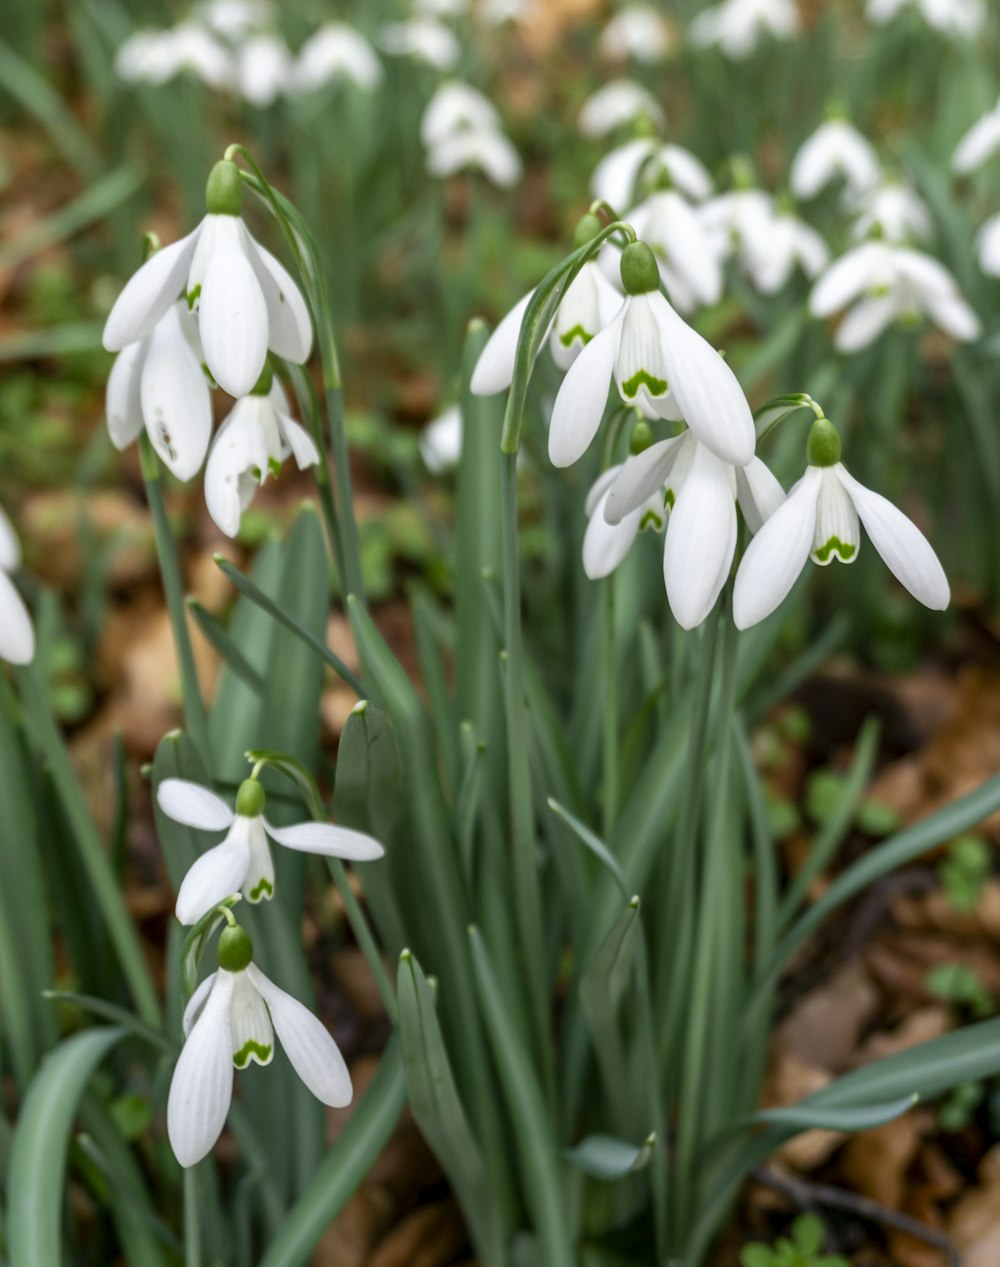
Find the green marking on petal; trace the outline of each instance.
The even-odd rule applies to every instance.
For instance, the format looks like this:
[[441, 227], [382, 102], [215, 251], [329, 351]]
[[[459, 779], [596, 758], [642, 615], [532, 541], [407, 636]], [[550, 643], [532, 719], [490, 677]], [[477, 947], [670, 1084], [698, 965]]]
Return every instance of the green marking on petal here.
[[641, 532], [648, 528], [652, 528], [656, 531], [661, 531], [665, 525], [665, 517], [661, 515], [650, 507], [641, 518], [639, 528]]
[[262, 877], [259, 881], [250, 891], [247, 895], [248, 899], [251, 903], [256, 903], [265, 898], [269, 899], [273, 896], [274, 890], [273, 886], [266, 878]]
[[569, 348], [575, 340], [579, 339], [584, 347], [590, 341], [593, 336], [580, 324], [578, 324], [563, 334], [559, 336], [560, 342], [563, 346]]
[[200, 297], [202, 288], [199, 282], [195, 287], [185, 293], [185, 298], [190, 312], [193, 310]]
[[845, 544], [836, 536], [832, 536], [823, 546], [813, 552], [817, 560], [825, 564], [835, 557], [842, 562], [850, 562], [856, 554], [858, 548], [852, 544]]
[[675, 495], [673, 490], [669, 487], [665, 489], [664, 498], [665, 507], [672, 510], [675, 504]]
[[278, 477], [281, 473], [282, 465], [280, 461], [273, 457], [269, 457], [268, 462], [268, 466], [271, 473], [274, 477]]
[[240, 1049], [233, 1056], [233, 1062], [236, 1067], [241, 1069], [246, 1067], [251, 1057], [255, 1056], [263, 1064], [267, 1063], [270, 1059], [272, 1051], [272, 1046], [259, 1043], [253, 1039], [248, 1039]]
[[621, 390], [623, 395], [630, 399], [634, 399], [641, 387], [645, 386], [651, 396], [655, 397], [665, 395], [668, 389], [667, 381], [656, 377], [642, 369], [621, 385]]

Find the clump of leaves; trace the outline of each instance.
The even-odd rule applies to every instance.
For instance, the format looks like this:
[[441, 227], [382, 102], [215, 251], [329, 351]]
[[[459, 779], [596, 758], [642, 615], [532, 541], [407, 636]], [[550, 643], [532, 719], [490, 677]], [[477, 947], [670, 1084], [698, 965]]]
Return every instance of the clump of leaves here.
[[[832, 769], [825, 767], [814, 771], [808, 778], [805, 806], [808, 816], [818, 825], [822, 825], [835, 813], [845, 794], [847, 780], [845, 776]], [[893, 807], [870, 797], [860, 804], [854, 816], [854, 824], [860, 831], [874, 838], [880, 838], [898, 829], [900, 825], [899, 814]]]
[[741, 1250], [740, 1259], [741, 1267], [850, 1267], [848, 1260], [841, 1255], [828, 1255], [823, 1253], [825, 1229], [821, 1218], [811, 1214], [803, 1214], [794, 1221], [790, 1230], [790, 1236], [779, 1238], [773, 1246], [758, 1242], [749, 1243]]
[[946, 858], [938, 865], [938, 878], [950, 906], [958, 912], [973, 910], [977, 905], [992, 868], [991, 852], [988, 845], [979, 836], [966, 835], [953, 840]]
[[926, 988], [936, 997], [969, 1014], [973, 1019], [983, 1019], [993, 1014], [995, 1007], [993, 998], [975, 971], [963, 963], [943, 963], [930, 970], [925, 979]]

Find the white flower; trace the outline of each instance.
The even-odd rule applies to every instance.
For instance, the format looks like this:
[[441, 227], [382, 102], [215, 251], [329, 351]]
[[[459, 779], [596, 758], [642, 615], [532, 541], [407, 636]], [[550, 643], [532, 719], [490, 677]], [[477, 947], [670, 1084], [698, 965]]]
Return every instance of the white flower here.
[[273, 8], [268, 0], [205, 0], [197, 6], [197, 14], [211, 29], [231, 41], [238, 42], [254, 31], [267, 26], [273, 18]]
[[231, 537], [238, 533], [242, 514], [248, 507], [259, 485], [263, 484], [270, 473], [277, 473], [286, 458], [293, 454], [300, 470], [319, 463], [321, 458], [314, 441], [305, 428], [289, 416], [289, 406], [282, 387], [275, 378], [269, 385], [265, 374], [261, 389], [239, 399], [220, 427], [212, 444], [205, 472], [205, 498], [210, 515], [222, 532]]
[[737, 538], [736, 500], [752, 529], [758, 529], [783, 501], [783, 489], [765, 465], [757, 457], [740, 469], [718, 458], [689, 430], [681, 435], [656, 443], [624, 464], [605, 500], [604, 518], [612, 525], [622, 525], [658, 491], [670, 512], [664, 548], [664, 581], [671, 612], [682, 627], [689, 630], [700, 624], [713, 608], [732, 567]]
[[252, 904], [274, 896], [274, 871], [268, 839], [293, 850], [355, 861], [370, 861], [383, 856], [383, 847], [368, 834], [327, 823], [309, 821], [286, 827], [275, 827], [263, 817], [265, 798], [262, 786], [254, 779], [244, 780], [237, 795], [235, 816], [224, 800], [207, 788], [186, 780], [173, 778], [162, 780], [156, 793], [160, 809], [175, 821], [202, 830], [227, 833], [223, 841], [202, 855], [186, 873], [177, 896], [176, 915], [181, 924], [190, 925], [227, 898], [240, 891]]
[[723, 287], [723, 275], [716, 252], [700, 218], [680, 194], [673, 190], [662, 190], [651, 194], [629, 214], [629, 219], [639, 238], [648, 243], [656, 255], [662, 278], [673, 303], [681, 312], [692, 312], [697, 306], [714, 304], [720, 299]]
[[663, 111], [651, 94], [639, 84], [627, 79], [619, 79], [608, 83], [590, 96], [581, 109], [578, 124], [581, 134], [588, 138], [599, 138], [639, 119], [647, 119], [661, 126], [664, 121]]
[[821, 192], [830, 182], [839, 177], [843, 178], [851, 194], [858, 195], [869, 190], [878, 183], [880, 171], [877, 155], [868, 140], [848, 121], [836, 118], [825, 121], [802, 145], [796, 154], [791, 168], [790, 181], [792, 191], [798, 199], [811, 199]]
[[735, 253], [744, 256], [763, 255], [768, 252], [767, 238], [776, 215], [775, 204], [772, 195], [763, 190], [755, 188], [738, 188], [712, 198], [700, 208], [699, 213], [719, 258], [724, 259]]
[[610, 575], [624, 559], [640, 531], [648, 529], [662, 531], [666, 525], [666, 513], [662, 491], [660, 488], [613, 524], [604, 517], [610, 491], [623, 467], [617, 464], [605, 471], [594, 484], [588, 494], [585, 505], [588, 524], [584, 538], [582, 555], [585, 573], [589, 579], [596, 580]]
[[469, 0], [414, 0], [413, 9], [419, 16], [437, 18], [454, 18], [459, 17], [467, 13], [469, 8]]
[[518, 22], [523, 18], [530, 0], [479, 0], [478, 9], [479, 16], [490, 25], [499, 26], [509, 22]]
[[422, 460], [432, 474], [441, 474], [454, 468], [460, 460], [462, 444], [462, 418], [459, 406], [454, 405], [428, 424], [424, 429], [418, 441]]
[[799, 28], [799, 16], [794, 0], [723, 0], [722, 3], [703, 9], [690, 24], [689, 35], [693, 44], [704, 47], [717, 45], [724, 55], [735, 60], [741, 60], [753, 55], [764, 36], [782, 39], [795, 35]]
[[171, 1080], [167, 1109], [168, 1136], [178, 1162], [188, 1168], [209, 1154], [222, 1132], [231, 1102], [235, 1068], [244, 1068], [252, 1061], [264, 1066], [271, 1062], [276, 1035], [299, 1078], [323, 1104], [342, 1108], [351, 1102], [353, 1091], [349, 1072], [340, 1050], [322, 1023], [302, 1004], [274, 984], [252, 961], [252, 943], [239, 926], [224, 930], [219, 940], [219, 969], [200, 984], [185, 1009], [183, 1020], [185, 1041]]
[[381, 29], [378, 42], [381, 48], [389, 54], [411, 56], [442, 72], [450, 71], [457, 63], [461, 54], [461, 48], [456, 37], [446, 26], [432, 19], [414, 19], [409, 21], [390, 24]]
[[238, 54], [238, 89], [244, 100], [256, 107], [265, 108], [273, 104], [286, 89], [290, 81], [292, 58], [285, 41], [279, 37], [266, 33], [250, 36], [240, 47]]
[[445, 178], [463, 170], [479, 170], [498, 188], [512, 188], [520, 178], [523, 170], [519, 154], [510, 140], [500, 132], [479, 132], [467, 131], [445, 138], [428, 149], [426, 158], [428, 174], [438, 178]]
[[931, 217], [926, 204], [912, 188], [901, 182], [886, 182], [854, 199], [857, 218], [852, 228], [852, 236], [861, 239], [875, 234], [893, 243], [930, 238], [932, 231]]
[[791, 213], [784, 212], [774, 215], [767, 224], [765, 232], [745, 238], [741, 261], [756, 289], [763, 294], [776, 294], [784, 288], [796, 267], [800, 267], [807, 278], [814, 278], [829, 263], [829, 251], [823, 239], [812, 227]]
[[691, 201], [700, 202], [711, 195], [713, 187], [711, 177], [702, 163], [694, 154], [680, 146], [661, 143], [651, 138], [636, 138], [612, 150], [596, 166], [590, 183], [593, 195], [616, 209], [628, 207], [647, 190], [654, 188], [666, 181]]
[[597, 433], [604, 412], [610, 379], [614, 378], [623, 401], [650, 416], [676, 420], [682, 416], [713, 453], [736, 465], [747, 465], [754, 455], [754, 427], [749, 407], [736, 378], [722, 357], [676, 313], [658, 289], [659, 270], [651, 250], [644, 243], [635, 243], [623, 250], [621, 272], [627, 296], [614, 320], [585, 346], [565, 377], [555, 400], [549, 434], [549, 459], [558, 467], [570, 466], [582, 456]]
[[[752, 540], [738, 568], [734, 593], [734, 618], [738, 628], [745, 629], [768, 617], [786, 597], [809, 558], [823, 566], [835, 559], [848, 563], [858, 557], [861, 523], [879, 555], [903, 586], [924, 605], [939, 611], [947, 607], [950, 597], [948, 581], [933, 549], [914, 524], [885, 498], [859, 484], [839, 461], [840, 445], [831, 425], [822, 418], [810, 434], [810, 464], [802, 478]], [[823, 450], [813, 445], [816, 427], [825, 424], [835, 439]]]
[[670, 27], [660, 13], [651, 6], [643, 4], [631, 4], [617, 12], [608, 22], [602, 32], [599, 43], [600, 52], [608, 58], [622, 60], [632, 58], [641, 63], [652, 64], [662, 60], [669, 53], [673, 41]]
[[103, 337], [105, 349], [116, 352], [148, 336], [183, 292], [197, 311], [200, 340], [207, 366], [217, 384], [237, 398], [250, 391], [262, 373], [268, 349], [286, 359], [300, 364], [308, 358], [313, 338], [309, 311], [292, 277], [276, 258], [254, 240], [238, 214], [242, 194], [236, 165], [224, 161], [216, 164], [209, 182], [209, 212], [192, 234], [152, 255], [124, 287], [106, 322]]
[[997, 105], [980, 119], [964, 134], [955, 151], [952, 160], [952, 167], [958, 174], [969, 174], [1000, 149], [1000, 100]]
[[1000, 277], [1000, 213], [986, 221], [980, 229], [977, 238], [977, 246], [978, 258], [981, 270], [986, 274], [990, 276]]
[[186, 72], [193, 74], [208, 86], [217, 89], [229, 89], [233, 84], [235, 70], [231, 53], [208, 30], [193, 22], [185, 22], [172, 29], [148, 29], [137, 31], [118, 47], [114, 63], [116, 73], [124, 82], [142, 82], [161, 85]]
[[[560, 369], [568, 369], [586, 345], [609, 324], [622, 307], [623, 297], [607, 278], [596, 260], [589, 260], [581, 268], [559, 303], [550, 331], [549, 346], [552, 357]], [[471, 391], [477, 395], [491, 395], [507, 389], [512, 379], [519, 333], [528, 306], [534, 291], [523, 297], [499, 323], [481, 353], [471, 380]]]
[[494, 105], [483, 93], [463, 81], [453, 80], [444, 82], [437, 88], [428, 103], [421, 118], [420, 131], [421, 140], [425, 146], [431, 146], [459, 132], [470, 130], [477, 131], [500, 130], [500, 117]]
[[981, 335], [981, 322], [962, 295], [952, 274], [941, 263], [922, 252], [881, 242], [870, 242], [857, 246], [833, 263], [816, 284], [810, 296], [810, 311], [814, 317], [825, 318], [853, 304], [835, 334], [835, 347], [849, 354], [869, 345], [895, 321], [913, 322], [923, 315], [958, 342], [972, 342]]
[[346, 23], [332, 22], [321, 27], [302, 45], [295, 66], [290, 91], [301, 93], [314, 91], [332, 81], [346, 79], [353, 81], [360, 89], [371, 90], [381, 83], [383, 76], [382, 66], [370, 43], [355, 29]]
[[106, 401], [107, 423], [112, 442], [120, 451], [136, 440], [144, 425], [157, 455], [178, 479], [188, 480], [199, 470], [207, 452], [212, 426], [212, 407], [208, 383], [204, 375], [196, 322], [183, 299], [171, 305], [146, 337], [125, 347], [116, 359], [107, 383]]
[[35, 648], [35, 638], [33, 625], [28, 609], [8, 574], [20, 567], [21, 557], [20, 544], [16, 533], [6, 514], [0, 509], [0, 659], [12, 664], [27, 664], [33, 659]]
[[986, 24], [987, 12], [984, 0], [868, 0], [867, 17], [877, 24], [886, 24], [907, 7], [915, 8], [930, 26], [947, 34], [958, 35], [974, 35], [982, 31]]

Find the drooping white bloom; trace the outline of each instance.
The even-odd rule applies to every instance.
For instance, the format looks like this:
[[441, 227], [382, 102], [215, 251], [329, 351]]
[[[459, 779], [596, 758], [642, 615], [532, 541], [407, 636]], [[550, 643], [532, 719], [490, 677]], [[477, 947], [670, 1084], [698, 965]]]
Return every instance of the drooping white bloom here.
[[755, 458], [743, 468], [736, 468], [716, 456], [689, 430], [680, 435], [654, 444], [625, 463], [606, 496], [604, 514], [609, 525], [622, 525], [657, 492], [670, 511], [664, 548], [664, 581], [669, 604], [677, 622], [686, 630], [698, 626], [713, 608], [731, 569], [737, 540], [737, 500], [751, 529], [757, 530], [781, 504], [784, 495], [779, 483], [760, 459]]
[[199, 18], [214, 31], [225, 38], [237, 43], [255, 31], [267, 27], [273, 20], [273, 7], [268, 0], [204, 0], [197, 7], [196, 11]]
[[181, 1166], [193, 1166], [212, 1150], [224, 1126], [232, 1098], [234, 1068], [245, 1068], [252, 1061], [264, 1066], [271, 1062], [276, 1035], [299, 1078], [321, 1102], [334, 1108], [349, 1105], [353, 1094], [351, 1079], [340, 1049], [321, 1022], [306, 1007], [274, 984], [252, 961], [252, 944], [242, 928], [226, 928], [219, 939], [219, 969], [202, 982], [186, 1006], [183, 1019], [185, 1041], [171, 1080], [167, 1109], [168, 1138]]
[[251, 36], [240, 45], [238, 52], [237, 83], [239, 92], [245, 101], [258, 108], [268, 108], [286, 91], [291, 79], [292, 56], [284, 40], [278, 36], [268, 33], [259, 33]]
[[12, 664], [27, 664], [33, 659], [35, 648], [34, 627], [28, 610], [20, 594], [8, 575], [20, 566], [21, 558], [20, 544], [16, 533], [7, 515], [0, 509], [0, 659]]
[[643, 118], [660, 126], [664, 123], [664, 112], [649, 91], [636, 82], [626, 79], [617, 79], [606, 84], [588, 98], [581, 110], [578, 122], [580, 133], [587, 138], [599, 138]]
[[952, 159], [952, 167], [958, 174], [967, 174], [973, 171], [1000, 149], [1000, 100], [997, 105], [973, 124], [971, 128], [965, 133], [957, 146]]
[[812, 279], [828, 264], [830, 256], [826, 243], [815, 229], [790, 212], [779, 212], [770, 219], [764, 232], [751, 236], [744, 240], [741, 262], [756, 289], [765, 295], [777, 294], [788, 282], [796, 267], [800, 268], [807, 278]]
[[596, 580], [610, 575], [624, 559], [640, 531], [646, 530], [663, 531], [666, 525], [666, 513], [662, 489], [658, 489], [649, 497], [612, 524], [604, 517], [610, 491], [623, 467], [617, 464], [605, 471], [589, 490], [585, 505], [588, 525], [585, 533], [582, 552], [584, 571], [589, 579]]
[[458, 405], [454, 405], [429, 423], [424, 429], [419, 439], [420, 453], [426, 467], [432, 474], [442, 474], [454, 468], [460, 460], [462, 447], [462, 422], [461, 411]]
[[979, 34], [986, 25], [987, 9], [984, 0], [868, 0], [867, 15], [870, 20], [879, 25], [886, 24], [907, 8], [915, 9], [931, 27], [950, 35], [967, 36]]
[[743, 467], [753, 459], [754, 429], [750, 408], [735, 376], [722, 357], [677, 314], [659, 290], [659, 270], [652, 252], [645, 243], [634, 243], [622, 252], [621, 272], [626, 298], [614, 320], [585, 346], [566, 375], [555, 400], [549, 434], [549, 456], [554, 465], [564, 468], [579, 460], [598, 432], [607, 399], [609, 383], [613, 378], [623, 401], [649, 416], [670, 419], [684, 418], [704, 444], [724, 460]]
[[630, 206], [647, 191], [667, 182], [692, 202], [701, 202], [711, 195], [713, 187], [711, 177], [702, 163], [694, 154], [680, 146], [662, 143], [651, 138], [636, 138], [609, 152], [596, 166], [590, 183], [593, 195], [618, 210]]
[[857, 216], [851, 232], [856, 239], [875, 235], [893, 243], [902, 243], [912, 240], [926, 240], [933, 232], [930, 213], [925, 202], [909, 185], [899, 181], [883, 183], [854, 200], [854, 209]]
[[939, 611], [947, 607], [950, 597], [948, 581], [934, 551], [917, 527], [885, 498], [859, 484], [840, 462], [840, 444], [832, 425], [821, 418], [810, 433], [810, 464], [783, 504], [771, 516], [752, 540], [738, 568], [734, 593], [734, 621], [741, 630], [756, 624], [772, 613], [786, 597], [809, 558], [823, 566], [837, 559], [848, 564], [856, 558], [861, 542], [859, 525], [863, 524], [876, 551], [903, 586], [924, 605]]
[[764, 255], [768, 251], [767, 237], [776, 216], [775, 202], [771, 194], [758, 188], [741, 187], [711, 198], [701, 207], [699, 213], [718, 257], [723, 260], [734, 254], [741, 257]]
[[454, 68], [461, 56], [461, 49], [456, 37], [450, 29], [439, 22], [431, 19], [418, 18], [407, 21], [390, 24], [381, 29], [378, 41], [380, 47], [387, 53], [394, 55], [411, 56], [441, 72], [447, 72]]
[[603, 29], [599, 43], [599, 50], [606, 57], [617, 60], [633, 59], [644, 64], [653, 64], [664, 59], [670, 51], [673, 41], [671, 28], [659, 11], [650, 5], [642, 4], [630, 4], [613, 15]]
[[207, 788], [186, 780], [172, 778], [163, 780], [156, 791], [159, 808], [173, 820], [201, 830], [227, 833], [223, 841], [199, 857], [185, 876], [177, 896], [176, 916], [183, 925], [193, 924], [216, 905], [240, 891], [252, 904], [274, 896], [274, 869], [267, 838], [292, 850], [355, 861], [369, 861], [383, 857], [383, 847], [368, 834], [327, 823], [309, 821], [286, 827], [274, 827], [263, 815], [265, 799], [262, 787], [254, 778], [244, 781], [237, 794], [235, 815], [224, 800]]
[[305, 428], [290, 417], [288, 401], [280, 384], [275, 378], [269, 385], [265, 375], [261, 388], [238, 400], [220, 427], [212, 444], [205, 472], [205, 497], [210, 516], [223, 533], [232, 538], [238, 533], [242, 514], [249, 506], [257, 489], [272, 473], [277, 474], [286, 458], [293, 455], [300, 470], [320, 462], [320, 454], [313, 439]]
[[717, 46], [726, 57], [735, 60], [742, 60], [751, 56], [765, 37], [785, 39], [795, 35], [799, 29], [799, 16], [794, 0], [723, 0], [723, 2], [703, 9], [690, 24], [689, 36], [693, 44], [704, 47]]
[[469, 0], [413, 0], [413, 11], [420, 16], [436, 18], [457, 18], [469, 13]]
[[954, 277], [941, 263], [923, 252], [882, 242], [868, 242], [854, 248], [834, 262], [818, 281], [810, 295], [810, 310], [815, 317], [825, 318], [851, 305], [835, 336], [835, 347], [848, 354], [868, 346], [896, 321], [912, 322], [924, 316], [959, 342], [972, 342], [981, 335], [981, 322], [961, 293]]
[[299, 93], [314, 91], [333, 81], [349, 79], [364, 90], [374, 89], [381, 83], [383, 76], [382, 66], [371, 44], [354, 28], [346, 23], [332, 22], [324, 25], [311, 35], [301, 47], [296, 62], [290, 90]]
[[869, 141], [846, 119], [833, 118], [827, 120], [804, 142], [795, 155], [790, 174], [790, 183], [792, 191], [798, 199], [812, 199], [836, 178], [843, 178], [851, 194], [856, 196], [865, 193], [878, 183], [880, 172], [878, 157]]
[[518, 22], [523, 18], [530, 0], [479, 0], [477, 7], [477, 13], [488, 25], [499, 26], [509, 22]]
[[439, 85], [427, 105], [421, 118], [420, 131], [421, 140], [425, 146], [431, 146], [458, 132], [471, 130], [478, 131], [500, 130], [500, 118], [495, 106], [483, 93], [466, 83], [453, 79]]
[[304, 363], [312, 347], [312, 326], [307, 306], [295, 282], [282, 264], [252, 237], [239, 215], [241, 188], [236, 165], [225, 161], [216, 164], [209, 182], [208, 213], [197, 228], [185, 238], [156, 252], [129, 280], [109, 314], [102, 339], [107, 350], [117, 352], [149, 335], [183, 292], [197, 313], [200, 339], [205, 361], [215, 381], [232, 396], [243, 396], [253, 388], [263, 370], [268, 349], [294, 363]]
[[184, 73], [192, 74], [213, 89], [231, 89], [235, 76], [235, 65], [230, 51], [207, 29], [194, 22], [186, 22], [170, 29], [145, 29], [137, 31], [119, 46], [114, 59], [115, 72], [122, 81], [130, 83], [140, 82], [161, 85]]
[[211, 436], [212, 414], [210, 390], [202, 368], [202, 357], [196, 322], [183, 299], [172, 304], [146, 337], [125, 347], [116, 359], [107, 383], [106, 402], [107, 422], [111, 441], [121, 451], [137, 439], [144, 425], [157, 455], [178, 479], [187, 481], [201, 468]]
[[662, 278], [673, 303], [681, 312], [688, 313], [700, 306], [715, 304], [722, 297], [723, 275], [717, 254], [699, 216], [679, 193], [673, 190], [660, 190], [651, 194], [629, 214], [629, 219], [639, 238], [648, 243], [656, 255]]
[[982, 271], [989, 276], [1000, 277], [1000, 213], [986, 221], [980, 229], [977, 238], [977, 251], [979, 264]]
[[513, 186], [523, 173], [520, 158], [514, 146], [501, 130], [499, 115], [492, 103], [479, 91], [464, 83], [452, 81], [441, 85], [430, 100], [421, 120], [421, 138], [427, 150], [427, 167], [432, 176], [445, 177], [469, 168], [481, 170], [493, 183], [505, 189]]

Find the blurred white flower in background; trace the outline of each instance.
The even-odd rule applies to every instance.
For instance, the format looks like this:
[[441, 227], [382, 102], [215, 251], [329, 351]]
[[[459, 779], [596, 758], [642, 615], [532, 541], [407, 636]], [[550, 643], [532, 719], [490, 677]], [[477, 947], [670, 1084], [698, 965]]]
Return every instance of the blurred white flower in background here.
[[725, 56], [738, 61], [751, 56], [765, 37], [786, 39], [797, 34], [800, 25], [798, 10], [793, 0], [723, 0], [722, 3], [703, 9], [690, 24], [688, 32], [692, 44], [703, 47], [718, 47]]
[[880, 178], [880, 165], [875, 150], [867, 139], [847, 119], [829, 118], [798, 149], [793, 161], [790, 177], [791, 190], [798, 199], [812, 199], [837, 178], [843, 178], [851, 195], [859, 196], [876, 186]]
[[528, 0], [481, 0], [477, 7], [477, 12], [486, 23], [497, 26], [510, 22], [518, 22], [523, 18], [528, 7]]
[[978, 259], [981, 270], [986, 274], [990, 276], [1000, 277], [1000, 214], [996, 214], [985, 222], [979, 231], [976, 242]]
[[880, 25], [887, 23], [906, 9], [915, 9], [931, 27], [947, 34], [960, 35], [975, 35], [981, 32], [986, 25], [987, 11], [985, 0], [868, 0], [867, 13], [869, 20]]
[[762, 225], [760, 232], [742, 240], [742, 249], [739, 255], [740, 262], [755, 288], [762, 294], [775, 295], [783, 289], [798, 267], [809, 280], [815, 277], [828, 265], [830, 253], [825, 241], [815, 229], [788, 210], [775, 210], [774, 214]]
[[230, 50], [207, 29], [194, 22], [183, 22], [174, 28], [158, 30], [148, 29], [137, 31], [119, 46], [114, 59], [115, 72], [124, 82], [163, 85], [183, 73], [190, 73], [213, 89], [231, 89], [235, 80], [236, 69]]
[[371, 44], [356, 30], [346, 23], [332, 22], [321, 27], [308, 38], [299, 50], [289, 90], [297, 93], [314, 91], [333, 81], [345, 79], [352, 81], [360, 88], [370, 90], [378, 86], [383, 78], [382, 66]]
[[1000, 149], [1000, 100], [997, 105], [973, 124], [960, 141], [953, 155], [952, 166], [957, 173], [964, 175], [972, 172]]
[[588, 138], [598, 138], [609, 134], [622, 126], [641, 120], [647, 120], [661, 126], [665, 121], [663, 111], [650, 92], [639, 84], [629, 79], [618, 79], [608, 83], [591, 95], [582, 107], [579, 117], [579, 129], [582, 135]]
[[428, 172], [435, 176], [446, 177], [465, 169], [478, 169], [499, 187], [508, 188], [515, 184], [522, 174], [521, 160], [514, 146], [502, 131], [498, 111], [485, 95], [469, 85], [458, 81], [450, 81], [440, 85], [426, 107], [420, 125], [421, 139], [425, 147]]
[[594, 197], [604, 201], [617, 210], [628, 207], [652, 187], [667, 182], [675, 187], [690, 200], [700, 202], [709, 197], [713, 189], [712, 180], [706, 168], [694, 154], [680, 146], [663, 143], [652, 138], [637, 138], [613, 149], [595, 167], [591, 180], [591, 190]]
[[719, 260], [735, 256], [739, 258], [766, 250], [766, 236], [775, 215], [775, 206], [773, 196], [766, 191], [755, 187], [743, 186], [712, 197], [700, 208], [700, 216]]
[[433, 19], [418, 18], [407, 21], [389, 24], [380, 30], [378, 42], [383, 51], [392, 55], [410, 56], [442, 72], [450, 71], [460, 59], [461, 48], [455, 35], [448, 27]]
[[455, 468], [460, 460], [462, 444], [462, 424], [461, 411], [459, 405], [453, 405], [442, 414], [433, 420], [423, 429], [418, 442], [421, 456], [425, 466], [433, 474], [443, 474]]
[[274, 17], [274, 9], [269, 0], [204, 0], [195, 9], [197, 17], [218, 34], [231, 41], [238, 42], [254, 31], [270, 25]]
[[672, 49], [673, 35], [670, 27], [660, 12], [648, 5], [634, 4], [620, 10], [612, 16], [603, 29], [599, 43], [599, 51], [609, 59], [620, 60], [632, 59], [643, 64], [652, 64], [663, 60]]
[[469, 12], [469, 0], [413, 0], [412, 6], [415, 13], [422, 17], [443, 18], [453, 18], [463, 16]]
[[851, 231], [855, 239], [878, 235], [896, 244], [914, 240], [927, 240], [932, 234], [932, 220], [926, 204], [910, 186], [900, 181], [889, 180], [849, 201], [856, 218]]
[[651, 247], [657, 260], [663, 282], [675, 307], [686, 315], [698, 307], [716, 304], [722, 295], [723, 276], [717, 253], [699, 215], [679, 192], [670, 189], [654, 191], [627, 216], [638, 237]]
[[843, 353], [854, 353], [872, 344], [889, 326], [897, 322], [911, 324], [925, 317], [958, 342], [974, 342], [982, 333], [979, 319], [963, 296], [954, 277], [940, 262], [918, 250], [875, 241], [856, 246], [832, 264], [815, 286], [810, 297], [810, 310], [815, 317], [826, 318], [845, 308], [849, 309], [834, 337], [835, 346]]
[[35, 638], [33, 624], [26, 606], [8, 574], [17, 570], [21, 562], [21, 550], [17, 535], [7, 515], [0, 509], [0, 659], [12, 664], [27, 664], [33, 659], [35, 648]]
[[289, 87], [292, 56], [284, 40], [279, 36], [266, 33], [252, 35], [240, 45], [237, 54], [237, 82], [240, 95], [250, 104], [260, 108], [265, 108], [273, 104]]

